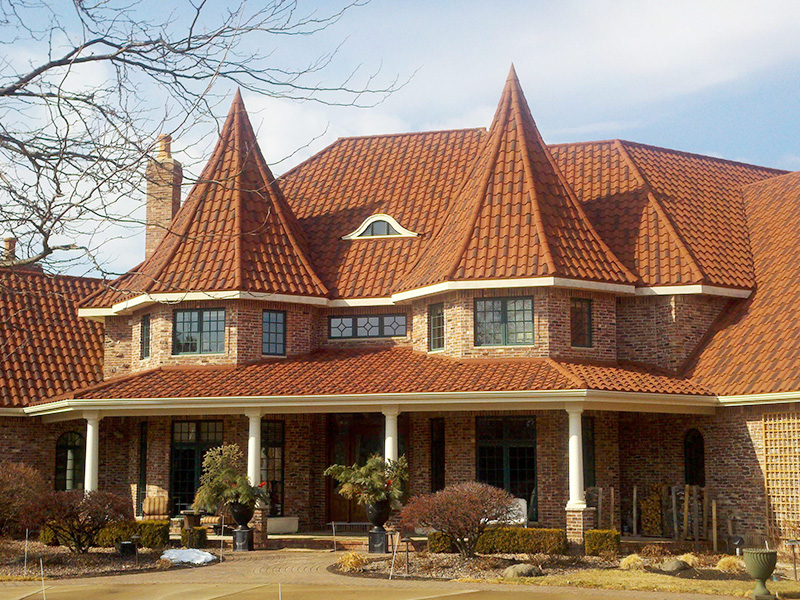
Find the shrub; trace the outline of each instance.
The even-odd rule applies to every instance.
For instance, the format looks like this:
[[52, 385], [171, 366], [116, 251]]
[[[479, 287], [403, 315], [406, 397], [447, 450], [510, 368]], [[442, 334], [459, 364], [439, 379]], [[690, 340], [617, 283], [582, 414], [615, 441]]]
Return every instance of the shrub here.
[[39, 535], [39, 541], [44, 544], [48, 546], [60, 546], [59, 541], [56, 535], [49, 525], [50, 524], [45, 524], [40, 528]]
[[405, 456], [401, 456], [395, 461], [391, 460], [385, 461], [381, 454], [372, 454], [362, 466], [355, 464], [351, 466], [333, 464], [325, 470], [324, 475], [333, 477], [339, 484], [338, 493], [348, 500], [355, 500], [360, 504], [372, 504], [388, 500], [394, 508], [400, 508], [402, 498], [404, 494], [403, 484], [408, 478], [408, 465]]
[[730, 573], [734, 573], [743, 572], [745, 567], [742, 558], [735, 556], [725, 556], [720, 558], [715, 567], [719, 571]]
[[619, 568], [622, 570], [644, 570], [644, 562], [642, 558], [637, 554], [632, 554], [627, 556], [620, 561]]
[[101, 530], [112, 522], [132, 519], [132, 508], [129, 500], [108, 492], [94, 491], [86, 493], [79, 490], [56, 492], [49, 494], [45, 500], [45, 512], [50, 517], [47, 523], [59, 543], [67, 546], [72, 552], [83, 553], [96, 544], [97, 537]]
[[614, 530], [590, 530], [584, 533], [585, 549], [585, 554], [592, 556], [599, 556], [610, 553], [614, 554], [618, 554], [620, 549], [620, 533]]
[[486, 530], [480, 537], [475, 548], [476, 552], [484, 554], [512, 553], [539, 554], [565, 554], [567, 550], [567, 544], [566, 531], [562, 529], [557, 529], [501, 527]]
[[96, 544], [101, 547], [114, 547], [117, 542], [126, 541], [130, 540], [132, 536], [138, 534], [138, 525], [136, 521], [115, 521], [105, 526], [98, 534], [96, 540]]
[[682, 561], [689, 565], [690, 567], [694, 568], [698, 567], [699, 563], [699, 559], [695, 554], [691, 553], [687, 553], [679, 556], [677, 558]]
[[441, 532], [431, 532], [427, 538], [427, 551], [431, 553], [455, 553], [459, 551], [457, 549], [453, 544], [450, 538]]
[[206, 547], [207, 543], [207, 530], [203, 527], [195, 527], [190, 529], [183, 529], [181, 532], [181, 546], [188, 548], [196, 548], [201, 549]]
[[448, 486], [438, 492], [415, 497], [400, 512], [401, 527], [412, 529], [420, 526], [433, 529], [447, 536], [463, 557], [474, 557], [477, 541], [491, 523], [504, 524], [509, 522], [516, 512], [516, 499], [506, 491], [478, 482], [467, 482]]
[[141, 537], [141, 545], [146, 548], [159, 549], [166, 547], [169, 543], [169, 521], [140, 521], [138, 524], [138, 533]]
[[339, 569], [343, 572], [362, 572], [364, 567], [369, 561], [365, 556], [355, 551], [351, 551], [341, 556], [337, 562]]
[[46, 515], [43, 509], [43, 501], [50, 493], [39, 471], [23, 464], [0, 461], [0, 535], [17, 535], [24, 534], [26, 528], [37, 530], [46, 522]]

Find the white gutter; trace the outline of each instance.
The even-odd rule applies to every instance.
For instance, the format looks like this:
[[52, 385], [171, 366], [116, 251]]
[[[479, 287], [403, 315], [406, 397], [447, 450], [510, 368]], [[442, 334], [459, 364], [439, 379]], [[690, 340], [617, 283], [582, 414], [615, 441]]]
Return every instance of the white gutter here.
[[729, 407], [769, 404], [782, 404], [800, 402], [800, 391], [792, 391], [790, 392], [783, 392], [735, 395], [727, 395], [719, 396], [718, 399], [721, 406], [731, 406]]
[[638, 287], [635, 292], [637, 296], [668, 295], [685, 295], [700, 294], [736, 298], [747, 298], [752, 294], [752, 290], [732, 288], [699, 284], [693, 284], [691, 285], [659, 286], [643, 287]]
[[24, 408], [20, 407], [0, 407], [0, 418], [5, 417], [21, 417], [25, 416]]
[[567, 404], [581, 403], [589, 410], [693, 414], [713, 414], [718, 402], [713, 396], [653, 394], [576, 389], [499, 392], [447, 392], [282, 396], [116, 399], [65, 399], [24, 408], [25, 413], [32, 416], [41, 416], [49, 420], [63, 420], [73, 418], [85, 411], [100, 411], [103, 416], [190, 414], [239, 414], [247, 410], [259, 410], [262, 414], [277, 413], [374, 412], [379, 412], [389, 404], [396, 406], [401, 412], [484, 410], [519, 410], [528, 409], [563, 410]]

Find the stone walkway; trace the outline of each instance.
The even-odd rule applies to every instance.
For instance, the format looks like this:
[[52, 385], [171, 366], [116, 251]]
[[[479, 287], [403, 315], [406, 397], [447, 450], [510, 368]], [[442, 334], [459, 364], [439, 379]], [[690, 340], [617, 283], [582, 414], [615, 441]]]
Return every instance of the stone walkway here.
[[[544, 587], [512, 586], [447, 582], [391, 581], [348, 577], [329, 573], [326, 568], [336, 560], [331, 551], [291, 551], [285, 550], [233, 554], [223, 563], [205, 567], [82, 579], [45, 581], [46, 600], [98, 600], [108, 598], [116, 600], [266, 600], [279, 598], [279, 583], [281, 600], [433, 600], [441, 598], [456, 598], [460, 600], [517, 600], [522, 598], [548, 600], [697, 600], [719, 598], [711, 596]], [[41, 583], [25, 582], [0, 583], [0, 600], [42, 600]]]

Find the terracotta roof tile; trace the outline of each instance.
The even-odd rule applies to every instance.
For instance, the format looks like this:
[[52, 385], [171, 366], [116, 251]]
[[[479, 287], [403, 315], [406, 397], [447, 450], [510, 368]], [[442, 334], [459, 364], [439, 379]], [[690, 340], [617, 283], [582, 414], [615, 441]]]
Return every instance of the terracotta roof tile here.
[[[331, 395], [397, 393], [502, 391], [583, 389], [595, 385], [600, 389], [619, 391], [659, 391], [670, 393], [706, 395], [707, 391], [693, 383], [649, 372], [642, 368], [627, 368], [620, 366], [562, 366], [549, 359], [459, 361], [417, 353], [408, 348], [396, 348], [376, 350], [326, 350], [287, 360], [270, 360], [239, 368], [212, 369], [200, 367], [162, 368], [120, 378], [68, 395], [77, 398], [160, 398]], [[574, 371], [572, 375], [565, 373], [564, 368]]]
[[203, 172], [174, 219], [168, 232], [151, 257], [135, 270], [113, 283], [110, 288], [85, 301], [82, 306], [107, 306], [123, 299], [144, 293], [187, 291], [222, 291], [231, 290], [326, 297], [328, 292], [311, 267], [306, 236], [293, 214], [260, 151], [241, 97], [237, 92], [215, 149]]
[[800, 320], [800, 263], [795, 258], [799, 241], [797, 230], [797, 215], [800, 208], [800, 173], [793, 173], [745, 187], [743, 196], [755, 270], [756, 289], [751, 298], [723, 314], [708, 344], [688, 370], [695, 380], [723, 395], [794, 391], [800, 389], [800, 346], [797, 342], [797, 331]]
[[396, 290], [417, 288], [449, 280], [470, 279], [496, 279], [553, 276], [614, 283], [633, 283], [636, 279], [613, 254], [595, 231], [541, 138], [512, 67], [488, 136], [445, 220], [426, 245], [422, 259], [401, 282]]
[[32, 402], [92, 384], [100, 380], [102, 374], [103, 328], [101, 324], [77, 317], [77, 301], [100, 288], [101, 282], [95, 279], [61, 276], [49, 276], [40, 272], [0, 269], [0, 390], [0, 406], [24, 406]]

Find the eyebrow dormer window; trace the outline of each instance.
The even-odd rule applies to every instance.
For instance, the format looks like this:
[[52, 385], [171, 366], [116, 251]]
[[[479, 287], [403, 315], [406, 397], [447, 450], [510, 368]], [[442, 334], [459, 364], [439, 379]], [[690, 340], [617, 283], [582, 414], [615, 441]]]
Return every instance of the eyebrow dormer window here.
[[374, 214], [363, 221], [359, 227], [351, 233], [342, 237], [343, 240], [366, 239], [392, 237], [417, 237], [418, 234], [403, 227], [392, 217], [386, 214]]

